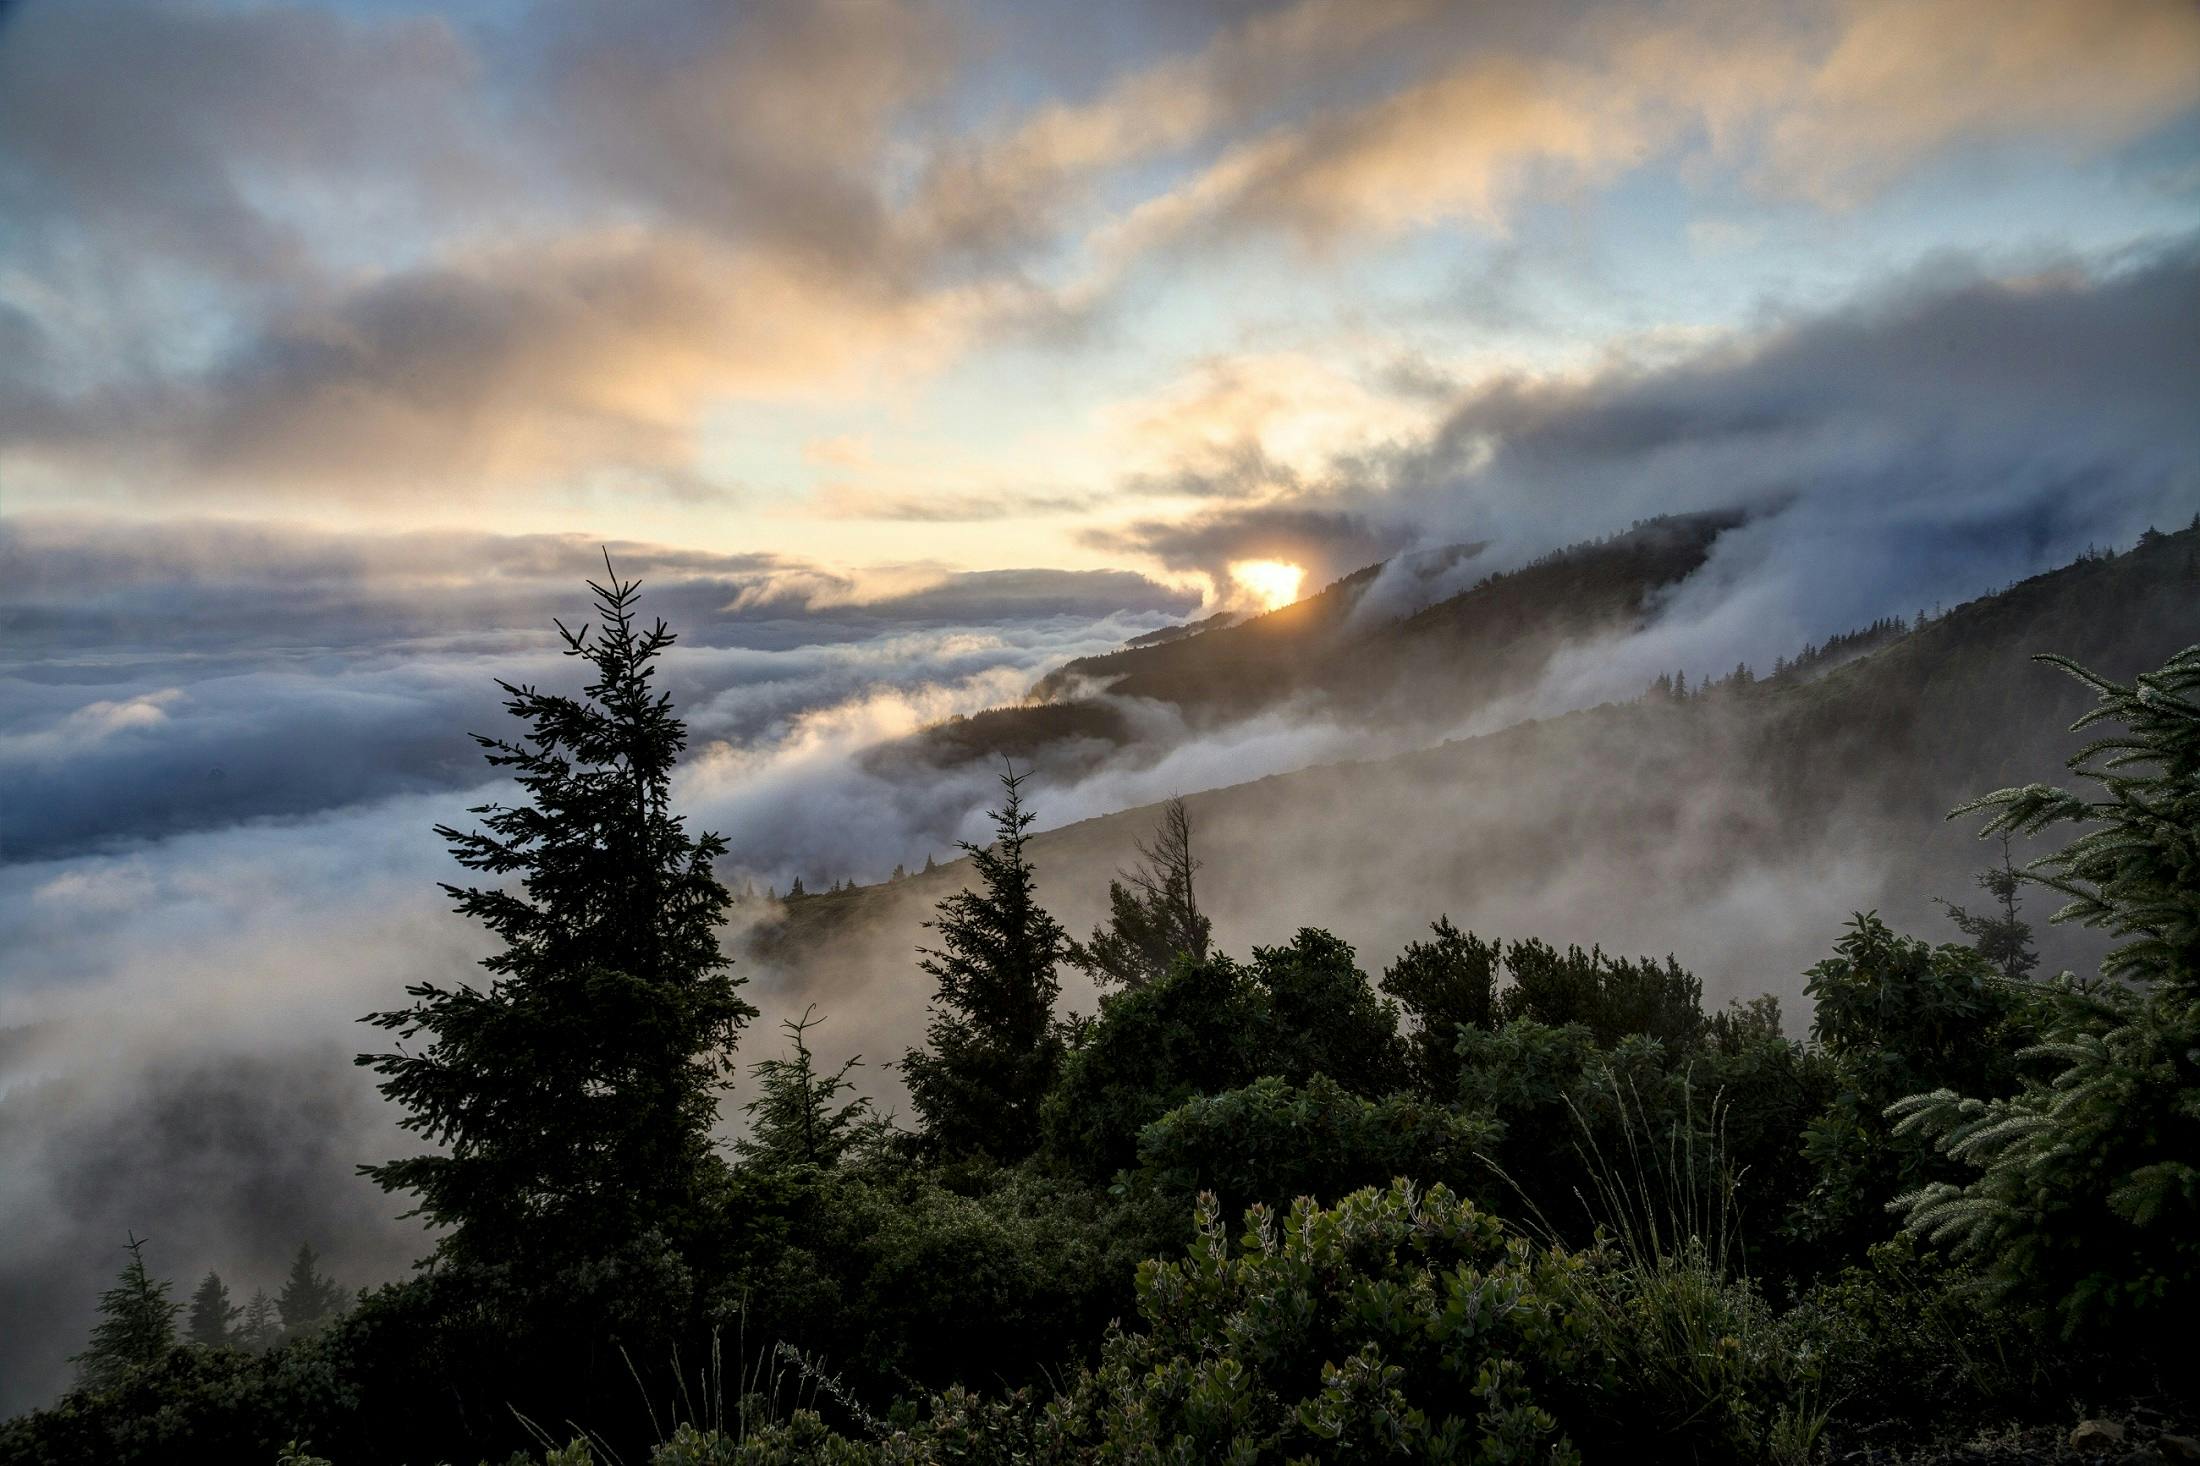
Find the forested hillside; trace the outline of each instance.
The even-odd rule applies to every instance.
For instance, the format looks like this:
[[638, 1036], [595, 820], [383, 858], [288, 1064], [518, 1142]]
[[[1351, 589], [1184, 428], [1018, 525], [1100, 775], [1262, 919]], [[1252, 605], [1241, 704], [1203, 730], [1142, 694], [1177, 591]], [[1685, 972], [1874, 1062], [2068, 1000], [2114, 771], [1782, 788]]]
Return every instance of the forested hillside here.
[[[687, 729], [651, 680], [672, 635], [639, 620], [633, 584], [600, 585], [598, 624], [565, 637], [587, 680], [580, 696], [507, 687], [517, 732], [483, 743], [517, 793], [440, 833], [480, 887], [450, 886], [459, 913], [494, 935], [486, 982], [426, 973], [379, 1014], [364, 1065], [426, 1146], [361, 1162], [430, 1224], [417, 1276], [337, 1302], [301, 1253], [299, 1321], [271, 1336], [239, 1322], [219, 1277], [200, 1280], [187, 1334], [157, 1241], [134, 1237], [65, 1399], [0, 1426], [0, 1461], [536, 1462], [1677, 1461], [2018, 1460], [2025, 1440], [2119, 1441], [2167, 1456], [2196, 1449], [2186, 1322], [2200, 1299], [2200, 896], [2189, 877], [2200, 798], [2200, 530], [2076, 564], [1938, 618], [1842, 666], [1681, 688], [1391, 760], [1318, 769], [1038, 836], [1044, 779], [1012, 771], [968, 859], [884, 885], [783, 902], [752, 962], [728, 964], [723, 842], [682, 822], [669, 797]], [[1921, 923], [1845, 911], [1842, 861], [1912, 845], [1878, 880], [1923, 882], [1944, 837], [1968, 856], [1936, 891], [1971, 907]], [[862, 1043], [865, 943], [922, 1011], [921, 1042], [896, 1051]], [[2048, 907], [2062, 902], [2114, 947], [2074, 979], [2039, 961]], [[1541, 924], [1562, 885], [1572, 911], [1677, 937], [1655, 943]], [[806, 1007], [772, 1033], [753, 1007], [801, 969]], [[907, 1104], [878, 1105], [855, 1077], [891, 1062]], [[1376, 911], [1415, 911], [1412, 940], [1388, 940]], [[2111, 741], [2081, 750], [2065, 726], [2081, 713]]]
[[1089, 768], [1113, 751], [1151, 735], [1151, 725], [1126, 715], [1126, 705], [1143, 701], [1166, 709], [1193, 728], [1210, 727], [1278, 708], [1395, 729], [1448, 726], [1532, 688], [1557, 653], [1641, 629], [1653, 598], [1700, 569], [1719, 535], [1743, 522], [1734, 512], [1659, 517], [1604, 539], [1568, 546], [1509, 572], [1475, 573], [1484, 545], [1454, 546], [1365, 567], [1282, 609], [1245, 619], [1219, 616], [1136, 638], [1117, 652], [1072, 660], [1036, 682], [1028, 702], [969, 715], [880, 748], [873, 757], [881, 767], [914, 764], [942, 767], [1002, 754], [1045, 761], [1059, 773]]
[[[1313, 921], [1349, 928], [1370, 949], [1392, 952], [1416, 935], [1419, 911], [1448, 911], [1463, 920], [1573, 921], [1579, 897], [1601, 914], [1596, 938], [1659, 951], [1689, 949], [1714, 993], [1774, 988], [1793, 998], [1802, 960], [1845, 910], [1877, 908], [1920, 928], [1939, 919], [1932, 897], [1963, 892], [1976, 853], [1966, 833], [1917, 812], [1946, 809], [1978, 789], [2054, 776], [2068, 748], [2060, 730], [2082, 709], [2083, 693], [2030, 659], [2045, 647], [2125, 677], [2189, 643], [2200, 624], [2200, 530], [2157, 535], [2123, 554], [2090, 558], [1959, 606], [1823, 673], [1817, 666], [1674, 699], [1668, 690], [1387, 759], [1319, 767], [1187, 796], [1204, 829], [1207, 904], [1223, 932], [1252, 940], [1282, 891]], [[953, 865], [927, 878], [796, 903], [754, 931], [755, 954], [881, 1006], [880, 1032], [911, 997], [898, 985], [865, 977], [898, 971], [903, 932], [961, 871]], [[1158, 815], [1143, 807], [1041, 833], [1035, 840], [1047, 896], [1077, 923], [1101, 916], [1095, 895]], [[982, 742], [982, 726], [965, 726], [968, 751], [1028, 757], [1030, 744]], [[1738, 912], [1753, 886], [1775, 900], [1752, 916]], [[2057, 956], [2082, 962], [2083, 941], [2067, 938]]]

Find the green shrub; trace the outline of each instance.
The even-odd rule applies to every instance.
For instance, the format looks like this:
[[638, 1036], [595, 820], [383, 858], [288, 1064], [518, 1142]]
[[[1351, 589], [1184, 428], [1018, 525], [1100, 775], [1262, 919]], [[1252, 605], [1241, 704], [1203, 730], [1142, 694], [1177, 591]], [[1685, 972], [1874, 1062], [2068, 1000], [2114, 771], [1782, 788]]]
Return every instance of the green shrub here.
[[1833, 1063], [1836, 1083], [1832, 1098], [1806, 1129], [1803, 1148], [1817, 1176], [1796, 1224], [1803, 1237], [1853, 1258], [1890, 1231], [1885, 1209], [1896, 1195], [1959, 1172], [1921, 1137], [1897, 1133], [1886, 1106], [1922, 1090], [1949, 1088], [2002, 1094], [2016, 1085], [2009, 1035], [2020, 1027], [2027, 1003], [1973, 948], [1955, 944], [1934, 945], [1893, 933], [1874, 913], [1857, 915], [1829, 958], [1811, 967], [1806, 990], [1816, 1004], [1813, 1034]]
[[1200, 1199], [1196, 1242], [1184, 1261], [1142, 1264], [1137, 1283], [1142, 1332], [1110, 1331], [1100, 1367], [1083, 1375], [1047, 1411], [1039, 1435], [1049, 1458], [1202, 1462], [1420, 1460], [1546, 1462], [1578, 1459], [1544, 1400], [1554, 1381], [1599, 1372], [1591, 1321], [1571, 1300], [1580, 1263], [1537, 1249], [1440, 1185], [1422, 1194], [1401, 1181], [1384, 1191], [1357, 1191], [1329, 1209], [1301, 1200], [1281, 1218], [1264, 1206], [1247, 1211], [1245, 1233], [1232, 1246], [1211, 1196]]
[[1488, 1175], [1473, 1153], [1493, 1141], [1497, 1127], [1405, 1093], [1373, 1101], [1350, 1093], [1324, 1075], [1315, 1075], [1301, 1088], [1273, 1076], [1222, 1094], [1190, 1100], [1148, 1127], [1140, 1138], [1141, 1181], [1182, 1203], [1201, 1191], [1217, 1192], [1231, 1208], [1262, 1201], [1278, 1207], [1304, 1195], [1332, 1196], [1403, 1175], [1477, 1191]]
[[1061, 1077], [1042, 1107], [1042, 1124], [1049, 1155], [1085, 1178], [1102, 1183], [1136, 1163], [1139, 1132], [1191, 1096], [1221, 1092], [1247, 1082], [1260, 1072], [1261, 1036], [1268, 1019], [1264, 993], [1242, 966], [1219, 954], [1200, 962], [1181, 961], [1160, 981], [1113, 995], [1066, 1063]]

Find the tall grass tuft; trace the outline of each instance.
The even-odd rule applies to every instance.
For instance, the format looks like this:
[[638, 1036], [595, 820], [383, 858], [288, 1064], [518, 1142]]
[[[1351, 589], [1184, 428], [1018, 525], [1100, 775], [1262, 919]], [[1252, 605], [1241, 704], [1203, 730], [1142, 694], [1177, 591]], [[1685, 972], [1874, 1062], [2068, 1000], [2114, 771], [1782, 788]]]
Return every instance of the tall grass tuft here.
[[[1816, 1452], [1828, 1413], [1820, 1394], [1818, 1360], [1798, 1346], [1745, 1267], [1737, 1198], [1745, 1173], [1730, 1162], [1724, 1095], [1714, 1095], [1702, 1116], [1689, 1074], [1678, 1075], [1678, 1116], [1661, 1137], [1633, 1073], [1606, 1063], [1593, 1076], [1592, 1094], [1610, 1144], [1599, 1140], [1600, 1127], [1573, 1097], [1566, 1099], [1578, 1133], [1574, 1146], [1590, 1185], [1575, 1190], [1596, 1238], [1577, 1282], [1578, 1304], [1596, 1321], [1612, 1361], [1604, 1401], [1583, 1401], [1591, 1413], [1649, 1426], [1661, 1439], [1629, 1446], [1643, 1458], [1805, 1464]], [[1566, 1244], [1518, 1185], [1499, 1172], [1526, 1205], [1530, 1230], [1555, 1249]]]

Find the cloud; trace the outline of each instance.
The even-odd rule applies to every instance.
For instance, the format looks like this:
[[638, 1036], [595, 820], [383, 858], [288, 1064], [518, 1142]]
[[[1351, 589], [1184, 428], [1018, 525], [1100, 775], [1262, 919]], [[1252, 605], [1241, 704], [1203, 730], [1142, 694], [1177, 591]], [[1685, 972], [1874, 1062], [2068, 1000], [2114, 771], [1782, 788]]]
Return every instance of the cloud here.
[[1215, 355], [1196, 363], [1161, 390], [1112, 405], [1103, 413], [1102, 431], [1121, 473], [1120, 486], [1136, 493], [1232, 499], [1276, 498], [1301, 490], [1339, 460], [1380, 451], [1425, 430], [1429, 415], [1426, 397], [1391, 391], [1386, 381], [1368, 385], [1352, 367], [1303, 351]]
[[[0, 778], [21, 792], [0, 808], [0, 853], [14, 861], [109, 848], [253, 820], [290, 819], [403, 794], [470, 787], [482, 774], [469, 734], [504, 722], [495, 679], [565, 686], [574, 676], [551, 635], [551, 618], [587, 619], [586, 577], [601, 575], [600, 547], [573, 536], [332, 535], [232, 523], [125, 524], [31, 519], [0, 526], [0, 626], [8, 630], [10, 660], [0, 664]], [[664, 677], [682, 704], [700, 706], [699, 737], [768, 741], [805, 710], [942, 682], [965, 686], [957, 712], [974, 696], [1011, 701], [1055, 660], [1102, 649], [1196, 610], [1198, 596], [1126, 571], [908, 569], [857, 577], [779, 559], [612, 545], [619, 573], [643, 580], [645, 604], [682, 634]]]
[[1307, 571], [1309, 589], [1385, 558], [1410, 544], [1417, 535], [1411, 527], [1350, 510], [1286, 503], [1217, 509], [1182, 520], [1153, 519], [1081, 532], [1081, 541], [1097, 549], [1149, 557], [1172, 571], [1196, 571], [1209, 577], [1219, 600], [1228, 594], [1230, 562], [1251, 559], [1275, 560], [1298, 565]]
[[149, 476], [135, 493], [160, 499], [210, 492], [249, 499], [331, 495], [426, 502], [569, 483], [620, 473], [681, 492], [716, 487], [698, 477], [696, 426], [704, 404], [728, 396], [767, 398], [814, 391], [861, 371], [912, 370], [950, 348], [983, 304], [969, 296], [878, 293], [786, 257], [729, 249], [701, 237], [616, 231], [471, 255], [377, 280], [327, 302], [291, 310], [201, 372], [92, 394], [86, 402], [19, 408], [19, 445], [66, 464], [126, 463]]
[[[981, 352], [1090, 345], [1074, 324], [1136, 311], [1143, 286], [1208, 244], [1280, 237], [1337, 254], [1439, 226], [1502, 234], [1523, 202], [1576, 193], [1657, 162], [1695, 181], [1748, 179], [1775, 194], [1846, 207], [1956, 149], [2021, 142], [2079, 154], [2117, 147], [2188, 112], [2200, 80], [2200, 19], [2178, 0], [1853, 3], [1832, 11], [1575, 5], [1491, 12], [1405, 0], [1326, 0], [1134, 22], [1144, 42], [1073, 58], [1043, 18], [1005, 27], [957, 6], [650, 3], [614, 8], [550, 2], [523, 16], [351, 15], [306, 5], [94, 4], [18, 6], [0, 54], [0, 199], [13, 223], [0, 315], [0, 452], [27, 479], [137, 502], [521, 503], [541, 491], [639, 493], [663, 504], [727, 499], [742, 488], [704, 452], [707, 415], [727, 401], [876, 401]], [[821, 508], [911, 521], [988, 518], [998, 498], [1075, 514], [1074, 495], [1025, 486], [828, 486]], [[1300, 471], [1293, 454], [1249, 432], [1155, 486], [1228, 492]], [[1023, 66], [1058, 85], [1004, 85]]]
[[1852, 203], [1952, 144], [2027, 139], [2074, 155], [2128, 141], [2190, 109], [2200, 88], [2200, 13], [2178, 0], [2120, 0], [2083, 4], [2050, 0], [1856, 0], [1843, 8], [1841, 32], [1815, 68], [1767, 124], [1764, 165], [1771, 180], [1826, 203]]
[[1852, 206], [1957, 148], [2022, 140], [2079, 156], [2123, 144], [2189, 111], [2200, 88], [2200, 16], [2179, 0], [2121, 0], [2103, 8], [2056, 0], [1853, 0], [1827, 13], [1686, 3], [1577, 12], [1524, 44], [1431, 37], [1432, 72], [1368, 97], [1338, 100], [1245, 132], [1194, 174], [1146, 197], [1097, 237], [1113, 271], [1143, 255], [1279, 233], [1320, 254], [1440, 224], [1462, 223], [1501, 236], [1523, 201], [1568, 195], [1659, 160], [1676, 159], [1700, 182], [1737, 167], [1764, 189], [1836, 208]]
[[[83, 3], [15, 5], [0, 24], [0, 201], [6, 202], [17, 247], [30, 243], [48, 268], [69, 268], [63, 256], [92, 249], [103, 267], [141, 260], [180, 265], [234, 284], [313, 275], [318, 253], [340, 247], [323, 209], [334, 204], [352, 226], [476, 198], [494, 171], [476, 144], [482, 120], [469, 99], [480, 77], [474, 56], [450, 23], [425, 15], [365, 20], [310, 5], [149, 5], [87, 0]], [[310, 202], [268, 185], [307, 177], [322, 185]]]

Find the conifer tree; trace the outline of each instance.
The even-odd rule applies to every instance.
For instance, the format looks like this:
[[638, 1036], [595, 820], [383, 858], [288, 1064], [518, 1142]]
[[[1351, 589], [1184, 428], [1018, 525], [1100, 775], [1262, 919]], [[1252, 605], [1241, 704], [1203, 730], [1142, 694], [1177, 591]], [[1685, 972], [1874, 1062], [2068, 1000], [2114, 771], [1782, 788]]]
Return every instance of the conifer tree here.
[[192, 1343], [207, 1348], [229, 1347], [235, 1343], [234, 1325], [243, 1310], [231, 1303], [228, 1289], [216, 1272], [210, 1270], [194, 1293], [189, 1306], [187, 1333]]
[[1977, 885], [1992, 895], [2001, 910], [1978, 915], [1945, 900], [1940, 901], [1952, 922], [1973, 940], [1973, 947], [2011, 981], [2026, 979], [2037, 966], [2039, 956], [2031, 944], [2032, 927], [2019, 916], [2018, 892], [2026, 876], [2014, 865], [2007, 833], [2001, 836], [2003, 859], [1999, 866], [1989, 867], [1977, 876]]
[[903, 864], [898, 863], [894, 866], [889, 878], [890, 882], [899, 882], [905, 879], [907, 874]]
[[936, 870], [936, 863], [932, 855], [928, 852], [923, 869], [924, 873], [930, 873]]
[[789, 900], [807, 895], [802, 878], [798, 874], [791, 884], [788, 894]]
[[866, 1097], [842, 1102], [839, 1097], [855, 1088], [846, 1076], [862, 1063], [860, 1056], [851, 1057], [829, 1074], [819, 1071], [806, 1041], [807, 1031], [820, 1023], [812, 1004], [800, 1018], [782, 1021], [793, 1046], [789, 1057], [765, 1060], [751, 1067], [760, 1095], [743, 1108], [751, 1120], [750, 1135], [736, 1142], [736, 1152], [749, 1164], [763, 1166], [808, 1165], [828, 1167], [883, 1138], [890, 1127]]
[[276, 1297], [275, 1306], [285, 1338], [297, 1338], [312, 1332], [327, 1322], [339, 1311], [344, 1296], [341, 1286], [318, 1270], [318, 1258], [309, 1245], [301, 1243], [282, 1288]]
[[1070, 943], [1067, 960], [1089, 974], [1098, 985], [1135, 990], [1165, 976], [1179, 955], [1198, 963], [1207, 957], [1212, 922], [1197, 907], [1193, 878], [1201, 863], [1192, 854], [1190, 821], [1183, 799], [1173, 797], [1164, 807], [1163, 818], [1152, 839], [1136, 846], [1143, 862], [1109, 883], [1111, 914], [1107, 924], [1095, 927], [1090, 943]]
[[275, 1302], [263, 1288], [255, 1290], [245, 1307], [235, 1337], [236, 1344], [242, 1348], [265, 1351], [281, 1341], [281, 1324]]
[[132, 1234], [125, 1247], [130, 1256], [115, 1284], [100, 1295], [99, 1316], [86, 1351], [72, 1358], [81, 1369], [80, 1382], [86, 1389], [109, 1389], [123, 1382], [133, 1370], [158, 1362], [176, 1344], [175, 1319], [183, 1306], [168, 1299], [169, 1283], [151, 1276], [141, 1253], [148, 1239], [138, 1239]]
[[730, 898], [711, 868], [726, 846], [716, 834], [691, 837], [669, 807], [671, 775], [687, 736], [667, 694], [654, 689], [655, 661], [676, 639], [660, 620], [646, 631], [636, 624], [637, 582], [620, 581], [607, 562], [607, 584], [592, 583], [601, 623], [575, 632], [556, 622], [567, 655], [588, 664], [594, 675], [579, 699], [502, 682], [508, 712], [528, 726], [522, 742], [476, 736], [493, 766], [513, 768], [527, 802], [477, 807], [484, 830], [438, 829], [461, 864], [501, 882], [489, 888], [446, 887], [461, 913], [484, 922], [504, 943], [482, 963], [492, 976], [486, 987], [421, 982], [406, 989], [414, 1004], [366, 1020], [406, 1038], [428, 1034], [428, 1048], [359, 1056], [383, 1075], [381, 1092], [410, 1112], [402, 1124], [444, 1150], [363, 1168], [387, 1189], [416, 1193], [419, 1213], [450, 1229], [441, 1246], [453, 1256], [586, 1255], [691, 1217], [720, 1163], [710, 1133], [740, 1029], [756, 1011], [741, 998], [716, 935]]
[[1022, 804], [1020, 776], [1011, 767], [1001, 776], [1006, 798], [993, 814], [996, 836], [990, 845], [965, 844], [981, 888], [956, 892], [940, 902], [931, 928], [939, 933], [940, 947], [920, 949], [923, 969], [937, 983], [928, 1031], [929, 1051], [911, 1050], [901, 1064], [928, 1150], [947, 1156], [985, 1155], [1006, 1164], [1030, 1154], [1039, 1142], [1039, 1105], [1058, 1068], [1065, 1045], [1052, 1009], [1059, 990], [1056, 969], [1069, 944], [1062, 928], [1036, 901], [1034, 871], [1024, 855], [1033, 816]]
[[2009, 1098], [1984, 1098], [1949, 1087], [1910, 1096], [1889, 1107], [1899, 1132], [1928, 1136], [1945, 1155], [1975, 1170], [1969, 1181], [1927, 1184], [1897, 1201], [1911, 1229], [1978, 1261], [1992, 1288], [2057, 1320], [2067, 1335], [2115, 1332], [2126, 1344], [2150, 1329], [2161, 1348], [2188, 1349], [2190, 1312], [2200, 1297], [2200, 1022], [2200, 882], [2194, 879], [2195, 851], [2200, 851], [2200, 644], [2126, 685], [2095, 674], [2062, 657], [2041, 657], [2089, 686], [2098, 701], [2073, 730], [2113, 721], [2124, 731], [2094, 740], [2069, 760], [2069, 768], [2096, 784], [2092, 798], [2044, 784], [2002, 789], [1953, 812], [1990, 811], [1982, 835], [2032, 835], [2064, 822], [2083, 829], [2066, 847], [2029, 863], [2020, 874], [2071, 898], [2053, 919], [2102, 927], [2116, 940], [2101, 964], [2105, 983], [2083, 984], [2067, 975], [2042, 987], [2035, 1002], [2045, 1032], [2021, 1057], [2053, 1062]]

